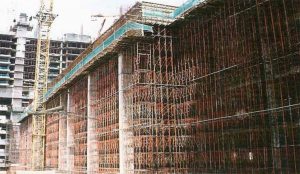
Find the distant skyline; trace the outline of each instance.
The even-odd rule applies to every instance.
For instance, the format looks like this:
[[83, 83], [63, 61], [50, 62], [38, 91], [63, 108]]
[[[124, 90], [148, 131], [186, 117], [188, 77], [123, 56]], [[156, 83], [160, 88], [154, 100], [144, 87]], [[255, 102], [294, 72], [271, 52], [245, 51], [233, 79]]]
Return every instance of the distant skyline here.
[[[51, 36], [54, 40], [60, 38], [66, 33], [81, 33], [81, 26], [83, 26], [83, 34], [90, 35], [94, 38], [96, 37], [102, 21], [91, 21], [91, 15], [97, 14], [101, 13], [101, 14], [109, 16], [114, 15], [118, 15], [120, 10], [121, 5], [125, 9], [130, 7], [135, 4], [136, 0], [110, 0], [106, 1], [102, 0], [54, 0], [54, 12], [59, 15], [55, 21], [52, 29]], [[8, 32], [9, 28], [13, 23], [13, 19], [18, 19], [19, 13], [25, 13], [29, 16], [35, 16], [39, 8], [40, 0], [0, 0], [0, 32], [4, 33]], [[165, 4], [179, 6], [187, 0], [147, 0], [150, 2], [161, 3]], [[110, 18], [106, 24], [104, 29], [107, 29], [111, 25], [114, 20], [113, 18]]]

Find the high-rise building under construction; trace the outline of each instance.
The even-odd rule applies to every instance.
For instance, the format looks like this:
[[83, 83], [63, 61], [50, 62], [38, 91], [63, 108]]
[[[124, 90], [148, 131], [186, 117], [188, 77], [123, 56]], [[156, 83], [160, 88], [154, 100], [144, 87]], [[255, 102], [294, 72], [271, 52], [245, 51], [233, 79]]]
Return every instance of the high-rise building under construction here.
[[[37, 38], [35, 38], [31, 32], [33, 28], [30, 24], [28, 17], [25, 13], [21, 13], [18, 19], [7, 33], [0, 33], [0, 138], [0, 168], [4, 169], [8, 168], [10, 164], [14, 162], [18, 155], [17, 148], [18, 150], [19, 140], [18, 138], [19, 134], [19, 124], [17, 123], [24, 113], [26, 107], [32, 102], [33, 96], [33, 92], [34, 78], [36, 58]], [[64, 35], [63, 39], [51, 40], [50, 58], [49, 77], [49, 82], [56, 77], [85, 49], [91, 44], [91, 37], [86, 35], [81, 35], [68, 33]], [[11, 155], [11, 159], [7, 157]]]

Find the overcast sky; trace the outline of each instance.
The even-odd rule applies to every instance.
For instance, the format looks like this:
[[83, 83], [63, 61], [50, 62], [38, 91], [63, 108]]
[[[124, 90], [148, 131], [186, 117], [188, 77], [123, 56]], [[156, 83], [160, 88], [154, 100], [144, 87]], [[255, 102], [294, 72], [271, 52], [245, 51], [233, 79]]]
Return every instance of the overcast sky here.
[[[137, 0], [54, 0], [54, 12], [59, 15], [55, 21], [53, 27], [51, 35], [54, 39], [62, 37], [64, 33], [80, 33], [82, 25], [84, 34], [91, 35], [93, 38], [97, 36], [97, 32], [99, 29], [102, 21], [91, 21], [91, 15], [100, 13], [104, 15], [115, 15], [119, 14], [120, 8], [121, 6], [126, 9], [134, 4]], [[12, 25], [13, 19], [17, 19], [20, 12], [26, 13], [30, 16], [35, 16], [39, 8], [40, 0], [0, 0], [0, 32], [5, 33], [9, 30], [9, 26]], [[179, 6], [187, 0], [147, 0], [151, 2], [161, 3]], [[110, 23], [112, 23], [113, 19], [109, 19], [111, 20], [106, 24], [105, 28], [108, 28]]]

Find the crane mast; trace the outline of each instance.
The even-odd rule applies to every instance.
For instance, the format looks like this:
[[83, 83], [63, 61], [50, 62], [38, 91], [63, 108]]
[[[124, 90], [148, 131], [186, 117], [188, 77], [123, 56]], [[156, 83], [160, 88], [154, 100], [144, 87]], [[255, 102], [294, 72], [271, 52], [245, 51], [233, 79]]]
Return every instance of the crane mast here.
[[[38, 21], [38, 35], [36, 56], [35, 77], [34, 90], [33, 109], [35, 113], [39, 112], [43, 113], [46, 109], [45, 105], [43, 104], [44, 96], [46, 92], [47, 88], [49, 61], [50, 37], [50, 32], [52, 24], [56, 16], [53, 12], [53, 0], [40, 0], [40, 7], [39, 11], [36, 16], [36, 18]], [[44, 160], [45, 138], [45, 124], [46, 114], [33, 114], [32, 119], [32, 130], [33, 134], [32, 139], [32, 170], [44, 170]]]

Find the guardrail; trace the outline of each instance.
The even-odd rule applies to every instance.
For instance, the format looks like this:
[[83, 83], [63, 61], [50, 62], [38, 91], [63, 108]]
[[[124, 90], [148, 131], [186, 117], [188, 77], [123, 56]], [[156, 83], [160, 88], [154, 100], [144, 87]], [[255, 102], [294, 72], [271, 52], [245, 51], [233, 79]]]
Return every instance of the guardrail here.
[[162, 12], [158, 11], [152, 10], [147, 9], [143, 10], [143, 17], [150, 17], [157, 18], [161, 18], [165, 20], [166, 19], [171, 19], [175, 21], [178, 18], [186, 12], [193, 8], [194, 7], [198, 5], [205, 0], [189, 0], [174, 10], [173, 12], [169, 13]]

